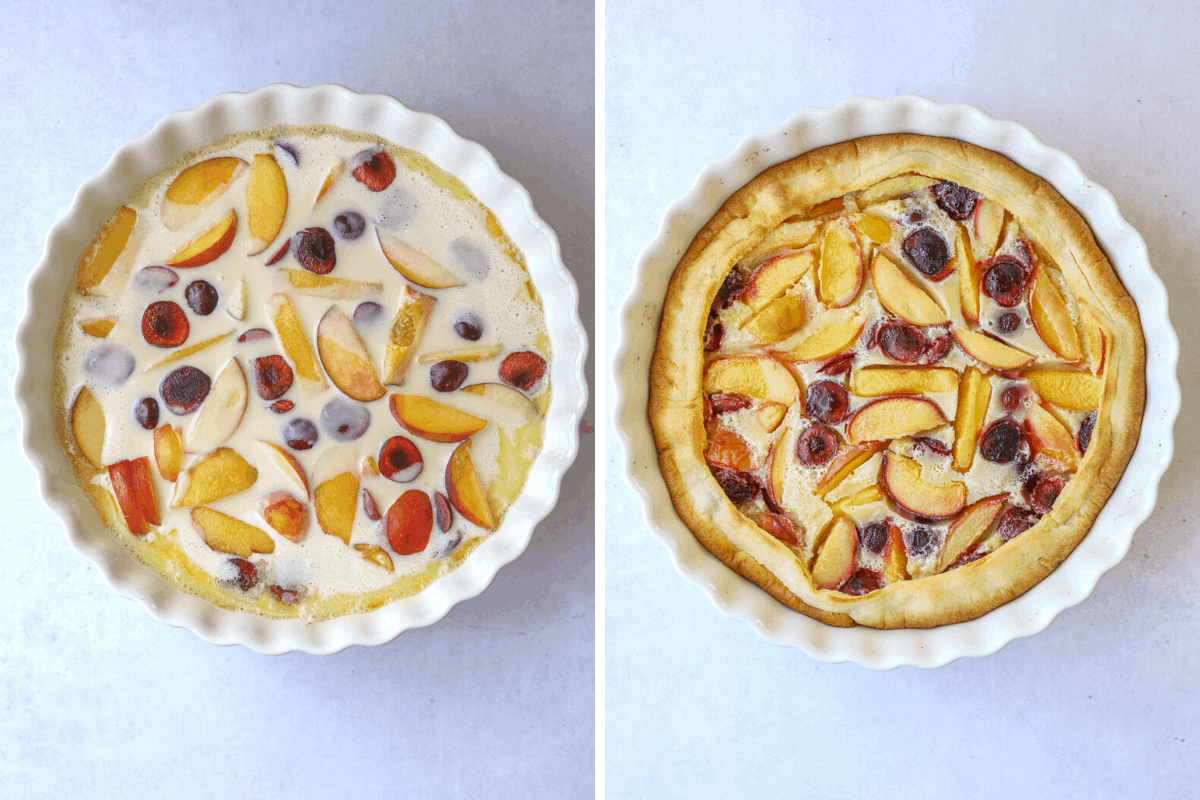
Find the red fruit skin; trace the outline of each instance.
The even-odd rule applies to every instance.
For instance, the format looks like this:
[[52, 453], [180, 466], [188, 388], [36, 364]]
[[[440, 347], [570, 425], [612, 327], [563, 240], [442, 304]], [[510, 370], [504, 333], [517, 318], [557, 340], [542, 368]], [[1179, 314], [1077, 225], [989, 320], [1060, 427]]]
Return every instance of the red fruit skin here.
[[546, 372], [546, 361], [537, 353], [530, 351], [521, 351], [508, 354], [502, 362], [499, 369], [499, 377], [505, 383], [523, 391], [530, 391], [540, 382]]
[[831, 357], [816, 371], [821, 374], [833, 376], [845, 374], [851, 371], [853, 362], [855, 355], [853, 352], [847, 352]]
[[389, 544], [394, 551], [401, 555], [410, 555], [422, 552], [428, 546], [433, 526], [433, 508], [428, 496], [424, 491], [414, 489], [402, 493], [389, 509], [386, 516], [385, 531]]
[[278, 262], [290, 251], [291, 240], [290, 238], [283, 243], [283, 245], [265, 262], [265, 266], [272, 266]]
[[453, 522], [453, 510], [448, 498], [442, 492], [436, 492], [434, 496], [436, 524], [441, 532], [448, 532]]
[[126, 460], [114, 463], [108, 467], [109, 476], [113, 486], [114, 492], [131, 533], [137, 536], [144, 536], [148, 531], [146, 521], [140, 507], [135, 498], [133, 479], [131, 469], [131, 461]]
[[154, 492], [150, 469], [149, 457], [141, 457], [131, 462], [130, 472], [133, 483], [134, 495], [147, 522], [152, 525], [161, 525], [161, 518]]
[[751, 399], [745, 395], [734, 393], [720, 393], [707, 396], [714, 414], [718, 414], [727, 413], [747, 408], [752, 405]]
[[[177, 347], [187, 340], [190, 330], [190, 326], [186, 315], [180, 306], [172, 301], [158, 301], [149, 305], [144, 311], [141, 323], [141, 329], [144, 340], [153, 346], [165, 348]], [[166, 326], [164, 330], [159, 328]]]
[[356, 156], [356, 160], [362, 160], [352, 171], [353, 176], [373, 192], [379, 192], [388, 188], [396, 177], [396, 167], [393, 160], [384, 150], [375, 151], [363, 151]]
[[382, 515], [373, 497], [369, 491], [364, 488], [363, 491], [362, 504], [365, 515], [372, 521], [377, 521], [381, 519]]
[[270, 405], [269, 408], [272, 412], [279, 414], [290, 412], [294, 407], [294, 402], [290, 400], [278, 400]]

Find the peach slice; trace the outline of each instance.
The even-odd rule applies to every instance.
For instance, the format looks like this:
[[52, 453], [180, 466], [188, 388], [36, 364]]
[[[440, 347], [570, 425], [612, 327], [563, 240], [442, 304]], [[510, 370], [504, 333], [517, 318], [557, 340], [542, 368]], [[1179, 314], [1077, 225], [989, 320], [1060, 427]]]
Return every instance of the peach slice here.
[[1089, 411], [1099, 406], [1103, 382], [1098, 376], [1084, 372], [1045, 370], [1027, 372], [1025, 376], [1040, 396], [1050, 403], [1061, 408], [1077, 411]]
[[167, 265], [177, 267], [199, 267], [213, 262], [227, 251], [235, 238], [237, 230], [237, 220], [236, 211], [231, 213], [215, 225], [208, 231], [194, 240], [167, 261]]
[[745, 323], [743, 327], [758, 343], [773, 343], [783, 340], [803, 327], [806, 320], [806, 313], [802, 300], [794, 295], [788, 294], [780, 297], [768, 304], [757, 314]]
[[729, 469], [748, 471], [755, 469], [753, 455], [746, 441], [739, 435], [717, 424], [708, 434], [708, 443], [704, 454], [706, 462], [711, 465]]
[[163, 366], [185, 359], [218, 343], [235, 332], [231, 330], [226, 332], [173, 352], [165, 358], [146, 367], [144, 372], [150, 372]]
[[885, 557], [884, 576], [887, 583], [891, 583], [908, 579], [907, 564], [907, 551], [904, 545], [902, 533], [899, 527], [888, 520], [886, 524], [888, 529], [888, 541], [885, 547]]
[[406, 285], [402, 294], [400, 304], [394, 317], [385, 348], [383, 369], [384, 381], [387, 385], [402, 385], [414, 355], [420, 345], [425, 328], [436, 299], [417, 291]]
[[98, 294], [97, 290], [109, 275], [129, 243], [137, 220], [137, 212], [123, 205], [105, 224], [82, 256], [77, 266], [77, 288], [80, 293], [85, 295]]
[[906, 174], [887, 179], [871, 186], [859, 192], [858, 201], [860, 208], [909, 195], [933, 185], [939, 181], [917, 174]]
[[881, 304], [895, 315], [906, 321], [919, 326], [940, 325], [950, 321], [944, 311], [933, 298], [907, 276], [898, 265], [882, 252], [877, 252], [872, 264], [871, 273], [876, 294]]
[[303, 541], [307, 534], [310, 522], [308, 505], [287, 492], [280, 491], [271, 494], [263, 502], [262, 515], [269, 526], [290, 541], [297, 543]]
[[859, 408], [847, 427], [847, 441], [853, 445], [869, 441], [883, 441], [916, 434], [945, 424], [947, 420], [936, 404], [923, 397], [901, 395], [875, 400]]
[[995, 253], [1005, 218], [1005, 209], [999, 203], [982, 197], [976, 204], [973, 221], [976, 240], [980, 243], [985, 255], [989, 257]]
[[273, 554], [276, 545], [269, 534], [254, 526], [210, 508], [199, 507], [192, 510], [191, 515], [192, 520], [205, 542], [212, 550], [246, 559], [255, 553]]
[[981, 540], [989, 531], [993, 523], [1005, 508], [1007, 495], [1003, 494], [982, 499], [966, 508], [950, 526], [943, 542], [938, 559], [937, 571], [941, 572], [948, 568], [961, 554]]
[[967, 367], [959, 386], [959, 394], [955, 422], [955, 439], [953, 447], [953, 468], [961, 473], [967, 472], [973, 463], [979, 434], [986, 417], [992, 391], [990, 378], [974, 367]]
[[487, 413], [483, 416], [513, 430], [540, 419], [540, 413], [534, 403], [520, 391], [499, 383], [481, 383], [463, 387], [459, 390], [468, 395], [483, 399]]
[[333, 448], [322, 455], [314, 471], [313, 503], [318, 524], [325, 533], [342, 539], [345, 543], [349, 545], [358, 504], [358, 494], [361, 485], [357, 453], [353, 448]]
[[250, 241], [247, 256], [253, 256], [265, 251], [278, 235], [283, 226], [288, 206], [288, 192], [285, 177], [274, 157], [268, 154], [255, 154], [246, 188], [247, 218]]
[[259, 472], [235, 451], [227, 447], [220, 447], [202, 456], [178, 476], [170, 506], [175, 508], [204, 505], [243, 491], [255, 483]]
[[894, 230], [893, 224], [890, 220], [875, 214], [868, 213], [858, 216], [852, 223], [855, 229], [871, 240], [878, 244], [886, 244], [891, 241]]
[[332, 299], [357, 299], [382, 292], [382, 283], [356, 281], [325, 275], [320, 275], [301, 269], [287, 269], [280, 271], [284, 283], [297, 294]]
[[219, 372], [199, 412], [190, 421], [184, 431], [185, 452], [190, 454], [209, 451], [225, 443], [239, 426], [245, 412], [248, 398], [248, 387], [243, 370], [236, 357], [229, 359]]
[[953, 265], [958, 275], [959, 301], [963, 317], [970, 322], [978, 322], [980, 309], [980, 289], [981, 271], [975, 267], [975, 262], [968, 238], [960, 227], [957, 237]]
[[719, 393], [733, 393], [747, 395], [761, 400], [790, 405], [797, 401], [800, 390], [796, 380], [788, 369], [772, 358], [761, 356], [734, 356], [715, 360], [708, 365], [704, 374], [703, 391], [708, 394]]
[[1103, 369], [1106, 356], [1107, 344], [1104, 332], [1094, 314], [1085, 307], [1082, 316], [1083, 339], [1086, 349], [1090, 371], [1098, 375]]
[[489, 530], [495, 527], [495, 523], [483, 489], [473, 464], [470, 453], [471, 440], [462, 442], [453, 452], [446, 466], [445, 479], [448, 499], [455, 509], [469, 522]]
[[488, 421], [425, 397], [416, 395], [392, 394], [389, 400], [391, 412], [398, 423], [413, 434], [432, 441], [448, 443], [463, 441], [484, 428]]
[[852, 311], [845, 311], [822, 314], [822, 324], [814, 329], [802, 330], [780, 344], [780, 349], [775, 353], [778, 357], [791, 362], [804, 362], [824, 359], [848, 349], [854, 345], [865, 325], [865, 318]]
[[464, 286], [465, 282], [452, 272], [430, 257], [403, 242], [396, 237], [377, 232], [377, 237], [383, 253], [388, 261], [403, 277], [422, 287], [438, 289]]
[[394, 565], [390, 556], [379, 546], [360, 543], [354, 545], [354, 549], [362, 555], [363, 559], [375, 564], [389, 571], [394, 571]]
[[360, 336], [349, 318], [334, 306], [327, 311], [318, 325], [316, 340], [321, 362], [332, 382], [346, 395], [361, 402], [370, 402], [383, 396], [386, 392], [373, 365]]
[[424, 551], [428, 545], [434, 522], [432, 504], [427, 493], [416, 489], [411, 489], [401, 494], [388, 510], [385, 516], [385, 534], [392, 549], [399, 555], [412, 555]]
[[764, 402], [759, 408], [756, 413], [759, 422], [767, 433], [773, 433], [779, 426], [786, 415], [787, 410], [787, 406], [779, 403], [769, 402]]
[[858, 490], [834, 503], [835, 512], [839, 512], [884, 500], [884, 494], [877, 483]]
[[300, 378], [301, 385], [309, 394], [317, 394], [328, 388], [328, 383], [289, 296], [285, 292], [271, 296], [266, 305], [266, 315], [272, 320], [285, 353], [294, 366], [296, 376]]
[[786, 474], [788, 465], [794, 457], [797, 435], [794, 429], [788, 428], [783, 431], [772, 448], [769, 458], [769, 474], [770, 488], [773, 498], [777, 504], [781, 504], [784, 494]]
[[131, 533], [138, 536], [143, 536], [149, 531], [149, 525], [160, 525], [161, 521], [150, 472], [149, 460], [146, 456], [137, 459], [120, 461], [109, 466], [108, 471], [114, 494]]
[[100, 469], [103, 465], [103, 451], [106, 434], [106, 421], [102, 407], [90, 390], [85, 385], [80, 391], [72, 407], [70, 421], [76, 444], [84, 457], [93, 467]]
[[80, 327], [83, 333], [90, 336], [98, 338], [106, 338], [112, 330], [119, 318], [115, 315], [86, 319], [80, 321]]
[[849, 305], [857, 296], [863, 282], [864, 270], [862, 255], [855, 237], [846, 219], [842, 218], [828, 224], [822, 237], [820, 259], [817, 275], [817, 297], [828, 307], [839, 308]]
[[884, 453], [881, 483], [885, 492], [900, 510], [919, 518], [933, 520], [949, 519], [959, 514], [966, 505], [967, 492], [965, 484], [955, 481], [942, 484], [930, 484], [922, 480], [920, 465], [911, 459], [893, 452]]
[[1027, 408], [1025, 419], [1036, 455], [1039, 460], [1046, 460], [1050, 462], [1047, 466], [1061, 472], [1068, 472], [1077, 470], [1080, 456], [1074, 436], [1063, 423], [1040, 403], [1034, 402]]
[[314, 208], [328, 194], [337, 183], [345, 170], [345, 162], [339, 159], [330, 169], [320, 187], [314, 202]]
[[952, 369], [936, 367], [918, 368], [879, 366], [871, 366], [855, 370], [850, 377], [850, 389], [853, 394], [864, 397], [872, 397], [892, 395], [919, 395], [948, 392], [957, 392], [959, 383], [958, 373]]
[[291, 453], [274, 443], [260, 439], [255, 442], [258, 449], [262, 455], [281, 472], [286, 479], [305, 497], [309, 497], [309, 484], [303, 467]]
[[429, 364], [445, 360], [454, 360], [466, 362], [476, 362], [493, 358], [502, 351], [501, 345], [480, 345], [426, 353], [417, 358], [417, 364]]
[[182, 171], [172, 182], [165, 193], [160, 214], [164, 227], [172, 231], [179, 230], [196, 218], [224, 194], [233, 182], [243, 174], [248, 165], [242, 159], [234, 157], [215, 157], [192, 165]]
[[155, 461], [161, 476], [166, 481], [175, 482], [178, 478], [184, 456], [181, 432], [178, 428], [167, 423], [154, 430], [153, 442]]
[[768, 233], [750, 254], [750, 258], [784, 249], [799, 249], [814, 243], [820, 230], [818, 222], [811, 220], [797, 220], [784, 222]]
[[234, 319], [240, 321], [244, 319], [247, 305], [247, 293], [246, 282], [244, 278], [239, 278], [235, 287], [228, 297], [226, 303], [226, 313]]
[[951, 334], [963, 350], [978, 362], [995, 369], [1006, 370], [1018, 369], [1027, 365], [1033, 360], [1033, 356], [979, 332], [962, 329], [952, 328]]
[[747, 279], [742, 289], [739, 293], [738, 298], [756, 312], [761, 310], [781, 296], [814, 267], [816, 253], [811, 249], [796, 251], [790, 251], [769, 258], [759, 264]]
[[853, 573], [856, 564], [859, 544], [859, 533], [856, 525], [847, 517], [837, 517], [831, 523], [812, 569], [812, 580], [817, 589], [834, 589], [843, 584]]
[[1029, 303], [1034, 326], [1038, 333], [1046, 344], [1066, 361], [1078, 361], [1083, 355], [1079, 336], [1066, 303], [1062, 295], [1045, 268], [1039, 268], [1035, 277]]
[[869, 442], [840, 449], [836, 456], [831, 460], [822, 477], [818, 483], [816, 492], [819, 496], [824, 497], [834, 490], [851, 474], [886, 446], [886, 442]]

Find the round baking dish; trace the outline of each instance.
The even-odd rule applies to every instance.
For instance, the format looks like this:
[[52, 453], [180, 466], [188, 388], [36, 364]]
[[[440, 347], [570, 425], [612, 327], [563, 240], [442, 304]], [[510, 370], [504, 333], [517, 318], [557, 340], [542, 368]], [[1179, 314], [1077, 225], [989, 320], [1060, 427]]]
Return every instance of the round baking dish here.
[[[911, 95], [887, 100], [855, 97], [834, 107], [803, 110], [779, 127], [757, 132], [743, 141], [732, 156], [702, 171], [690, 193], [668, 210], [655, 241], [640, 255], [637, 277], [623, 310], [622, 340], [615, 367], [619, 393], [616, 422], [626, 449], [631, 480], [641, 493], [650, 527], [668, 546], [681, 573], [701, 586], [725, 613], [748, 622], [767, 640], [798, 647], [818, 659], [832, 662], [851, 661], [880, 670], [903, 665], [940, 666], [962, 656], [988, 655], [1014, 639], [1044, 630], [1059, 613], [1090, 595], [1100, 577], [1126, 555], [1136, 528], [1153, 510], [1158, 483], [1172, 456], [1172, 427], [1181, 403], [1176, 371], [1179, 344], [1168, 319], [1165, 289], [1148, 262], [1144, 241], [1120, 215], [1112, 195], [1086, 178], [1073, 158], [1043, 144], [1020, 124], [994, 120], [975, 107], [962, 104], [944, 105]], [[677, 516], [659, 469], [647, 415], [648, 365], [654, 350], [662, 299], [679, 255], [732, 192], [769, 167], [818, 147], [866, 135], [906, 132], [962, 139], [998, 152], [1051, 182], [1084, 216], [1139, 308], [1147, 343], [1147, 402], [1139, 444], [1121, 481], [1083, 542], [1056, 571], [1024, 595], [971, 622], [920, 630], [884, 630], [830, 627], [788, 609], [707, 552]]]
[[[166, 624], [188, 628], [212, 644], [242, 644], [269, 655], [297, 650], [318, 654], [334, 653], [352, 644], [378, 644], [390, 641], [406, 629], [435, 623], [460, 601], [481, 594], [502, 566], [516, 559], [529, 544], [534, 526], [554, 508], [561, 479], [577, 453], [579, 420], [587, 398], [583, 370], [587, 339], [577, 314], [578, 287], [562, 263], [556, 235], [534, 210], [528, 191], [501, 171], [495, 159], [481, 145], [461, 139], [442, 118], [412, 111], [390, 96], [360, 94], [333, 84], [304, 88], [276, 83], [248, 94], [230, 93], [217, 96], [196, 109], [170, 114], [148, 133], [121, 146], [103, 171], [81, 186], [69, 211], [49, 232], [43, 260], [31, 274], [26, 291], [26, 313], [17, 332], [18, 370], [14, 391], [23, 419], [23, 448], [39, 474], [42, 499], [64, 522], [71, 545], [98, 568], [111, 587], [123, 596], [140, 601], [153, 616]], [[553, 356], [550, 368], [554, 394], [546, 415], [543, 448], [529, 471], [524, 491], [506, 514], [501, 526], [458, 568], [419, 593], [366, 613], [312, 623], [296, 620], [273, 620], [227, 611], [178, 590], [132, 557], [110, 536], [78, 487], [54, 434], [50, 393], [56, 315], [39, 314], [36, 309], [59, 308], [78, 259], [102, 223], [145, 179], [186, 152], [234, 132], [281, 124], [327, 124], [374, 134], [421, 153], [458, 178], [497, 216], [506, 232], [525, 255], [529, 272], [542, 297]]]

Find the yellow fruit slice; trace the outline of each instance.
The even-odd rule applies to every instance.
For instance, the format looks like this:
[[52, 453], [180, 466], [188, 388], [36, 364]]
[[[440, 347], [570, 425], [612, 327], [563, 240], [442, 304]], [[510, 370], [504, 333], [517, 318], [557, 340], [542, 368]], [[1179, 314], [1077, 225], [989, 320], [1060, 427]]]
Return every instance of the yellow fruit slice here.
[[137, 219], [136, 211], [123, 206], [107, 221], [80, 260], [77, 267], [77, 290], [84, 295], [92, 294], [94, 289], [107, 277], [118, 259], [124, 251], [129, 241]]

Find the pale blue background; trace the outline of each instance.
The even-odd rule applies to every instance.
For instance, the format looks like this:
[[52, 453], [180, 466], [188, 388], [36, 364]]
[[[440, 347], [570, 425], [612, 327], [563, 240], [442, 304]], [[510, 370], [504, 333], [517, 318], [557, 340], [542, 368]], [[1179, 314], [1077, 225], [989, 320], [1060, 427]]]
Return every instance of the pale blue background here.
[[[10, 397], [0, 407], [0, 787], [3, 798], [148, 798], [179, 797], [384, 798], [592, 797], [594, 789], [594, 434], [586, 436], [556, 512], [536, 529], [527, 554], [501, 571], [492, 587], [431, 628], [409, 631], [390, 644], [321, 658], [295, 654], [270, 659], [241, 648], [218, 648], [153, 620], [139, 605], [110, 592], [95, 569], [69, 549], [61, 524], [39, 501], [32, 471], [21, 454], [15, 406]], [[0, 67], [3, 257], [0, 273], [0, 338], [10, 342], [23, 309], [25, 279], [41, 258], [43, 240], [82, 182], [100, 170], [120, 143], [147, 132], [161, 117], [225, 91], [248, 91], [278, 80], [304, 85], [336, 81], [358, 91], [390, 93], [414, 109], [441, 115], [460, 134], [489, 148], [504, 171], [529, 188], [535, 207], [561, 238], [564, 260], [581, 287], [581, 312], [589, 331], [594, 314], [594, 10], [574, 2], [203, 2], [21, 2], [4, 4], [5, 42]], [[12, 385], [15, 362], [12, 345], [0, 349], [0, 384]]]
[[[973, 102], [995, 118], [1021, 121], [1046, 143], [1074, 155], [1087, 175], [1113, 192], [1124, 215], [1147, 239], [1151, 261], [1167, 285], [1183, 350], [1180, 371], [1185, 400], [1176, 433], [1177, 456], [1162, 485], [1158, 512], [1137, 534], [1128, 558], [1103, 578], [1090, 600], [1065, 612], [1043, 634], [1014, 642], [992, 658], [960, 661], [934, 672], [905, 667], [882, 675], [851, 664], [827, 665], [760, 639], [747, 624], [726, 617], [674, 569], [665, 547], [646, 531], [638, 502], [623, 476], [623, 456], [614, 434], [606, 430], [606, 597], [607, 786], [609, 797], [889, 797], [1020, 798], [1195, 797], [1200, 780], [1199, 618], [1195, 598], [1200, 557], [1197, 446], [1198, 289], [1200, 146], [1200, 16], [1192, 3], [905, 2], [637, 3], [609, 0], [606, 10], [606, 366], [615, 354], [618, 315], [639, 253], [655, 236], [666, 208], [686, 193], [703, 167], [727, 156], [752, 131], [778, 125], [797, 110], [864, 94], [885, 97], [911, 92], [944, 102]], [[614, 409], [610, 378], [606, 420]]]

